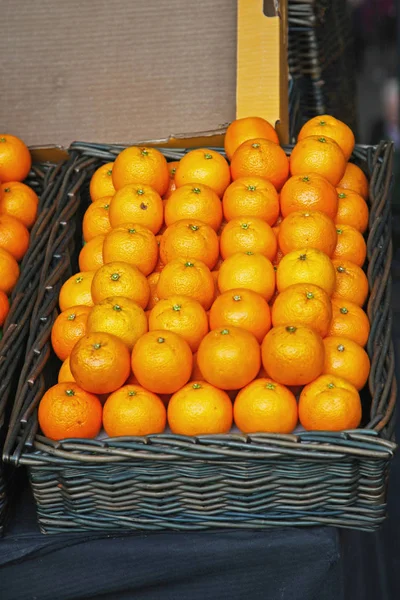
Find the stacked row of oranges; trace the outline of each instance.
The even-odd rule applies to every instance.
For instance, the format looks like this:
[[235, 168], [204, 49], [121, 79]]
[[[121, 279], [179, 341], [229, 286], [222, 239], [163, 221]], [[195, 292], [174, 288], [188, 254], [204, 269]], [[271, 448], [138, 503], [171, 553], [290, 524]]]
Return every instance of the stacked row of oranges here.
[[35, 222], [38, 206], [38, 198], [35, 192], [28, 186], [22, 182], [27, 176], [31, 167], [31, 158], [29, 150], [22, 140], [17, 137], [6, 134], [0, 134], [0, 275], [0, 328], [3, 324], [9, 311], [8, 296], [14, 287], [19, 277], [19, 269], [18, 262], [22, 260], [28, 248], [30, 237], [29, 230]]
[[81, 271], [65, 282], [59, 295], [60, 313], [52, 330], [53, 349], [62, 361], [58, 384], [46, 393], [39, 407], [39, 422], [44, 433], [51, 438], [96, 436], [103, 425], [109, 436], [161, 433], [168, 423], [173, 432], [191, 435], [229, 432], [233, 422], [244, 432], [292, 432], [299, 420], [306, 429], [341, 429], [358, 427], [361, 417], [359, 391], [366, 383], [371, 365], [364, 349], [369, 333], [369, 321], [363, 309], [369, 287], [362, 267], [366, 257], [364, 234], [368, 223], [368, 183], [361, 169], [348, 161], [354, 146], [354, 136], [346, 125], [327, 115], [310, 121], [303, 128], [289, 160], [280, 145], [274, 128], [261, 118], [238, 119], [229, 126], [225, 140], [226, 158], [210, 148], [189, 151], [179, 162], [169, 164], [158, 150], [147, 147], [127, 147], [114, 162], [102, 166], [92, 177], [90, 188], [92, 202], [83, 219], [84, 244], [78, 260]]

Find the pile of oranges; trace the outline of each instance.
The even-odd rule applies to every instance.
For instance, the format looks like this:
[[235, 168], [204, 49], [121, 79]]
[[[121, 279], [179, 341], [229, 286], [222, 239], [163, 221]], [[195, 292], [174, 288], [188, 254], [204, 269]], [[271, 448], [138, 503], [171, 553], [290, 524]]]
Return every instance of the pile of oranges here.
[[58, 301], [61, 311], [52, 329], [52, 346], [62, 363], [57, 384], [47, 391], [39, 406], [39, 422], [44, 434], [53, 439], [95, 437], [103, 426], [109, 437], [162, 433], [168, 425], [173, 433], [191, 435], [226, 433], [235, 424], [242, 432], [292, 432], [299, 422], [308, 430], [340, 430], [358, 427], [362, 414], [359, 393], [368, 379], [370, 363], [365, 349], [370, 327], [364, 308], [369, 288], [363, 268], [366, 256], [365, 232], [368, 224], [368, 181], [358, 166], [348, 162], [354, 146], [354, 135], [345, 124], [325, 114], [305, 124], [289, 159], [279, 144], [275, 129], [262, 118], [247, 118], [232, 122], [224, 139], [227, 159], [212, 149], [190, 150], [180, 161], [168, 163], [160, 152], [150, 147], [130, 147], [94, 173], [90, 186], [91, 203], [83, 219], [84, 244], [79, 257], [79, 271], [63, 284]]
[[0, 327], [2, 327], [9, 311], [9, 304], [8, 297], [12, 291], [19, 277], [19, 269], [18, 262], [22, 260], [28, 248], [30, 239], [29, 231], [36, 219], [38, 207], [38, 198], [35, 192], [27, 185], [22, 183], [29, 173], [31, 166], [31, 156], [29, 150], [22, 140], [15, 136], [7, 134], [0, 134]]

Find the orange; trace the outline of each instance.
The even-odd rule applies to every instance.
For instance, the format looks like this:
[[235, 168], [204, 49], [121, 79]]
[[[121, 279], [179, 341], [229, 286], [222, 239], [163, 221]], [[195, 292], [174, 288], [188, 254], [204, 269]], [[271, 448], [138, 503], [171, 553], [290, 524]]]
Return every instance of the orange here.
[[222, 219], [222, 207], [221, 202], [216, 192], [209, 187], [198, 183], [189, 183], [180, 187], [171, 194], [165, 205], [165, 222], [167, 227], [178, 221], [185, 219], [195, 219], [209, 225], [216, 231], [219, 229]]
[[238, 252], [225, 260], [221, 266], [218, 277], [218, 286], [221, 293], [234, 289], [240, 288], [244, 288], [252, 290], [258, 293], [267, 301], [271, 298], [275, 290], [275, 272], [271, 262], [267, 257], [261, 254]]
[[161, 273], [157, 286], [157, 294], [160, 299], [164, 299], [176, 295], [187, 296], [196, 300], [202, 305], [205, 310], [209, 309], [212, 303], [215, 291], [215, 286], [213, 277], [207, 266], [202, 262], [198, 260], [187, 259], [179, 257], [171, 261], [166, 265]]
[[148, 323], [143, 308], [138, 304], [129, 298], [119, 297], [110, 297], [97, 304], [90, 310], [87, 322], [87, 333], [103, 332], [112, 334], [119, 338], [131, 350], [139, 337], [148, 331]]
[[49, 389], [42, 398], [39, 405], [38, 418], [40, 427], [44, 435], [50, 439], [57, 440], [72, 438], [95, 438], [100, 431], [102, 423], [102, 406], [98, 397], [85, 391], [74, 382], [67, 382], [57, 384]]
[[260, 344], [271, 326], [271, 316], [270, 309], [264, 298], [252, 290], [246, 289], [232, 289], [220, 295], [214, 302], [211, 308], [209, 317], [211, 329], [220, 329], [224, 327], [236, 326], [251, 332], [257, 339]]
[[346, 190], [341, 188], [337, 188], [338, 197], [339, 201], [338, 206], [338, 210], [336, 218], [336, 223], [353, 226], [356, 229], [362, 233], [364, 233], [368, 227], [369, 215], [368, 207], [362, 196], [350, 190]]
[[337, 376], [331, 375], [323, 375], [305, 387], [301, 392], [299, 404], [299, 415], [300, 421], [304, 428], [308, 430], [338, 431], [357, 428], [360, 423], [362, 414], [360, 397], [356, 389], [351, 384]]
[[361, 307], [363, 306], [367, 298], [369, 289], [367, 277], [362, 269], [358, 266], [350, 261], [343, 259], [335, 259], [332, 261], [336, 272], [336, 280], [335, 289], [333, 295], [333, 299], [340, 299], [349, 300]]
[[158, 259], [158, 245], [154, 234], [148, 228], [137, 224], [127, 223], [111, 229], [105, 238], [103, 248], [103, 255], [104, 263], [108, 263], [118, 261], [125, 262], [134, 265], [146, 276], [150, 274], [154, 269]]
[[336, 224], [337, 238], [337, 243], [332, 258], [337, 259], [347, 259], [362, 267], [365, 261], [367, 252], [366, 243], [361, 233], [352, 226], [343, 224]]
[[4, 292], [5, 294], [9, 295], [17, 282], [20, 273], [18, 264], [14, 257], [6, 250], [0, 247], [0, 291]]
[[96, 304], [110, 297], [118, 296], [128, 298], [138, 303], [145, 310], [150, 296], [150, 288], [146, 278], [136, 266], [122, 262], [116, 261], [107, 264], [100, 268], [94, 275], [91, 290], [93, 301]]
[[103, 165], [96, 170], [91, 179], [90, 184], [89, 191], [92, 202], [109, 196], [112, 197], [115, 193], [115, 189], [112, 178], [113, 162], [110, 162]]
[[234, 153], [241, 144], [251, 139], [260, 138], [267, 139], [279, 145], [279, 138], [273, 126], [267, 121], [260, 117], [244, 117], [246, 118], [237, 119], [228, 126], [225, 136], [224, 143], [225, 152], [230, 161]]
[[4, 292], [0, 290], [0, 326], [1, 328], [4, 324], [6, 319], [9, 312], [10, 307], [9, 302], [7, 296]]
[[321, 336], [312, 328], [300, 325], [287, 325], [272, 328], [265, 337], [261, 348], [263, 365], [266, 371], [273, 380], [285, 385], [294, 386], [303, 385], [311, 382], [322, 373], [324, 365], [324, 345]]
[[283, 149], [275, 143], [267, 139], [259, 138], [253, 138], [241, 144], [234, 154], [231, 160], [231, 174], [233, 181], [241, 177], [252, 176], [256, 176], [264, 178], [271, 182], [279, 192], [288, 177], [289, 171], [289, 163], [286, 155]]
[[113, 198], [109, 213], [111, 226], [114, 228], [127, 223], [132, 223], [144, 226], [151, 230], [156, 235], [161, 228], [163, 221], [163, 203], [160, 194], [148, 185], [139, 183], [126, 185], [117, 191]]
[[24, 180], [29, 173], [31, 166], [31, 158], [29, 150], [22, 140], [15, 136], [7, 134], [0, 134], [0, 179], [3, 183], [12, 182], [20, 182]]
[[83, 236], [85, 242], [88, 242], [95, 237], [107, 234], [111, 229], [110, 219], [109, 216], [112, 197], [108, 196], [95, 201], [89, 206], [84, 215], [82, 224]]
[[149, 285], [150, 291], [150, 295], [148, 303], [146, 307], [146, 310], [151, 310], [156, 305], [159, 300], [158, 296], [157, 295], [157, 290], [156, 292], [158, 281], [160, 276], [159, 272], [154, 272], [148, 276], [147, 279]]
[[350, 339], [338, 336], [324, 338], [325, 353], [324, 374], [329, 374], [336, 375], [350, 382], [357, 390], [361, 390], [367, 382], [370, 370], [370, 361], [368, 355], [362, 346]]
[[228, 395], [223, 391], [215, 387], [204, 381], [195, 381], [187, 384], [173, 395], [168, 406], [168, 420], [172, 433], [190, 436], [195, 436], [203, 434], [209, 435], [227, 433], [231, 428], [233, 419], [232, 410], [232, 403]]
[[155, 393], [168, 394], [175, 392], [188, 382], [191, 374], [193, 359], [190, 347], [184, 339], [172, 331], [160, 330], [155, 330], [147, 333], [140, 338], [134, 347], [132, 354], [131, 363], [133, 372], [140, 384], [145, 388]]
[[349, 159], [353, 151], [355, 144], [355, 139], [352, 130], [343, 122], [329, 115], [319, 115], [306, 122], [301, 129], [298, 135], [298, 142], [309, 136], [321, 136], [329, 138], [333, 140], [338, 144], [347, 160]]
[[262, 177], [252, 176], [245, 176], [237, 179], [229, 185], [224, 194], [223, 199], [223, 210], [225, 219], [228, 221], [238, 217], [247, 217], [251, 216], [259, 218], [265, 221], [271, 226], [275, 224], [279, 215], [279, 197], [274, 185]]
[[210, 225], [198, 220], [183, 219], [170, 225], [162, 235], [160, 241], [160, 256], [163, 263], [166, 264], [176, 258], [181, 257], [186, 259], [190, 257], [196, 260], [202, 260], [210, 270], [214, 267], [219, 257], [219, 244], [217, 235]]
[[335, 269], [332, 262], [326, 254], [317, 249], [309, 248], [303, 248], [289, 253], [284, 256], [277, 267], [276, 279], [278, 291], [282, 292], [288, 287], [296, 283], [304, 283], [317, 285], [323, 289], [330, 297], [335, 289], [335, 282], [336, 278]]
[[193, 362], [192, 371], [190, 379], [191, 382], [205, 381], [205, 380], [202, 374], [198, 365], [197, 354], [197, 352], [193, 354]]
[[149, 319], [149, 330], [168, 330], [180, 335], [190, 346], [192, 352], [196, 352], [201, 341], [207, 333], [209, 329], [207, 315], [204, 309], [198, 301], [188, 297], [176, 295], [160, 301], [157, 304], [151, 311]]
[[30, 237], [28, 230], [22, 222], [15, 218], [6, 214], [0, 214], [0, 247], [8, 251], [18, 262], [22, 259], [28, 249]]
[[287, 217], [291, 213], [295, 211], [305, 211], [316, 210], [324, 213], [333, 220], [336, 218], [338, 203], [337, 193], [335, 187], [324, 177], [315, 173], [305, 173], [303, 174], [290, 177], [282, 188], [280, 196], [280, 206], [283, 217]]
[[295, 429], [298, 419], [298, 411], [296, 399], [292, 392], [284, 386], [268, 378], [261, 378], [252, 382], [240, 391], [235, 400], [234, 405], [234, 419], [235, 423], [240, 430], [245, 433], [290, 433]]
[[273, 260], [277, 251], [277, 242], [276, 237], [270, 225], [260, 218], [259, 217], [237, 217], [228, 222], [221, 235], [220, 242], [221, 257], [225, 259], [238, 252], [249, 252], [264, 254], [269, 260]]
[[353, 340], [364, 348], [368, 340], [370, 329], [370, 324], [367, 314], [357, 305], [347, 300], [337, 299], [332, 299], [332, 318], [329, 331], [329, 336], [339, 336]]
[[301, 175], [311, 173], [316, 173], [326, 178], [332, 185], [337, 186], [345, 171], [347, 162], [341, 149], [335, 141], [327, 137], [321, 136], [311, 136], [305, 138], [297, 143], [293, 149], [290, 158], [290, 169], [292, 176]]
[[162, 197], [167, 190], [169, 183], [169, 173], [165, 157], [155, 148], [132, 146], [122, 151], [115, 160], [112, 172], [112, 178], [115, 189], [118, 190], [129, 184], [137, 184], [151, 186]]
[[33, 225], [37, 216], [38, 206], [39, 200], [37, 195], [29, 186], [19, 182], [10, 182], [1, 184], [2, 195], [0, 191], [0, 214], [6, 214], [20, 220], [29, 230]]
[[282, 292], [276, 298], [272, 308], [272, 322], [274, 327], [295, 324], [303, 325], [312, 328], [322, 337], [327, 337], [331, 321], [332, 313], [331, 300], [326, 292], [318, 286], [306, 283], [298, 283], [288, 287]]
[[68, 357], [77, 341], [86, 334], [87, 328], [87, 323], [88, 315], [90, 311], [90, 307], [82, 305], [78, 305], [67, 309], [58, 315], [53, 325], [51, 333], [51, 340], [52, 346], [58, 358], [63, 361]]
[[346, 169], [344, 174], [338, 185], [341, 189], [351, 190], [357, 193], [362, 196], [364, 200], [368, 200], [369, 186], [367, 178], [362, 170], [356, 165], [352, 163], [347, 163]]
[[219, 388], [226, 390], [236, 390], [245, 386], [257, 376], [261, 365], [260, 354], [260, 347], [255, 336], [250, 332], [238, 327], [231, 326], [220, 329], [215, 329], [209, 332], [202, 340], [197, 353], [198, 366], [206, 381]]
[[72, 276], [62, 285], [59, 296], [59, 305], [62, 312], [73, 306], [82, 305], [89, 306], [93, 306], [93, 301], [91, 291], [92, 282], [95, 272], [93, 271], [86, 272], [78, 272]]
[[77, 383], [85, 390], [97, 394], [106, 394], [114, 391], [124, 384], [130, 373], [130, 354], [126, 345], [117, 337], [111, 334], [102, 332], [94, 332], [84, 336], [76, 343], [70, 355], [70, 365], [71, 371]]
[[280, 225], [278, 240], [279, 246], [284, 255], [300, 248], [314, 248], [319, 250], [331, 257], [336, 247], [337, 239], [336, 227], [333, 221], [325, 214], [319, 211], [310, 211], [304, 212], [299, 211], [291, 213], [284, 219]]
[[69, 355], [64, 361], [59, 371], [58, 378], [58, 383], [73, 382], [75, 381], [71, 371], [70, 368], [70, 362]]
[[105, 431], [110, 437], [127, 436], [141, 436], [160, 433], [164, 431], [166, 424], [166, 410], [164, 405], [160, 398], [155, 394], [137, 385], [126, 385], [121, 388], [110, 395], [105, 404], [103, 410], [103, 422]]
[[95, 271], [99, 268], [104, 265], [103, 256], [103, 246], [105, 235], [100, 235], [93, 237], [90, 241], [85, 243], [82, 248], [79, 255], [79, 269], [82, 271]]
[[189, 151], [180, 161], [175, 176], [175, 181], [177, 189], [186, 184], [203, 184], [213, 189], [216, 194], [221, 198], [231, 179], [229, 166], [225, 158], [220, 154], [213, 150], [203, 148]]
[[179, 161], [173, 161], [167, 163], [168, 170], [169, 174], [169, 184], [167, 190], [164, 194], [163, 196], [163, 200], [165, 200], [169, 198], [172, 192], [176, 190], [175, 176], [177, 168], [179, 164]]

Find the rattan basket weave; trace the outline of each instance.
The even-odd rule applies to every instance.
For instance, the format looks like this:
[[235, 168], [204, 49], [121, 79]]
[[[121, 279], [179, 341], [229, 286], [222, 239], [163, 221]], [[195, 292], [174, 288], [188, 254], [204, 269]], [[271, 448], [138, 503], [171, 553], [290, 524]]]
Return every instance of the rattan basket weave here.
[[[264, 528], [274, 526], [324, 524], [368, 530], [376, 529], [386, 517], [386, 493], [390, 464], [395, 448], [393, 438], [396, 389], [391, 331], [391, 290], [390, 267], [392, 254], [389, 198], [392, 168], [392, 144], [382, 143], [377, 147], [357, 147], [353, 156], [370, 177], [370, 225], [368, 237], [368, 277], [370, 288], [368, 311], [371, 322], [371, 333], [367, 348], [372, 364], [368, 390], [363, 399], [364, 426], [358, 430], [334, 433], [306, 432], [295, 435], [243, 435], [237, 434], [191, 438], [167, 434], [136, 438], [131, 437], [97, 440], [68, 440], [53, 442], [38, 432], [37, 406], [46, 388], [55, 381], [59, 365], [51, 352], [50, 331], [57, 314], [58, 293], [63, 282], [77, 266], [75, 249], [81, 240], [81, 217], [89, 201], [87, 189], [89, 179], [95, 168], [115, 158], [123, 147], [77, 143], [71, 147], [69, 161], [63, 168], [64, 207], [53, 226], [42, 266], [40, 290], [34, 307], [28, 347], [19, 383], [4, 454], [5, 459], [15, 465], [27, 465], [42, 531], [142, 529]], [[169, 160], [181, 157], [181, 150], [162, 150]]]
[[[57, 184], [61, 183], [57, 176], [59, 171], [48, 163], [34, 163], [26, 182], [39, 196], [38, 218], [31, 231], [29, 248], [20, 265], [20, 277], [10, 299], [10, 310], [3, 328], [3, 334], [0, 343], [0, 450], [2, 450], [6, 433], [6, 428], [10, 412], [9, 401], [15, 392], [21, 365], [25, 352], [32, 308], [36, 299], [40, 273], [40, 257], [45, 250], [49, 232], [55, 216], [55, 206], [54, 201], [57, 190]], [[13, 487], [13, 479], [10, 474], [10, 470], [0, 462], [0, 535], [2, 534], [6, 520], [8, 506]]]

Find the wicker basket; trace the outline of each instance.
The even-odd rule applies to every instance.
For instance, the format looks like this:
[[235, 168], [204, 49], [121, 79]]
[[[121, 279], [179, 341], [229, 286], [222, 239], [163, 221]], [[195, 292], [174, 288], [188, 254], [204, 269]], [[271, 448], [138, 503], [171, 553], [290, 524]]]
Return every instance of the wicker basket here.
[[355, 131], [356, 125], [356, 85], [355, 60], [353, 55], [351, 23], [346, 0], [288, 0], [288, 16], [289, 32], [288, 55], [289, 69], [293, 78], [297, 80], [301, 97], [301, 108], [304, 120], [320, 114], [330, 114], [344, 121]]
[[[10, 310], [2, 332], [2, 338], [0, 342], [0, 449], [2, 450], [6, 433], [6, 427], [10, 414], [9, 399], [15, 394], [18, 375], [25, 352], [31, 314], [31, 310], [36, 299], [40, 273], [38, 267], [41, 263], [41, 259], [46, 247], [50, 227], [55, 215], [55, 206], [54, 202], [58, 188], [61, 183], [58, 177], [58, 170], [49, 163], [34, 163], [26, 182], [39, 196], [38, 218], [31, 231], [29, 248], [20, 266], [20, 277], [10, 299]], [[13, 483], [9, 468], [0, 462], [0, 536], [3, 532]]]
[[[63, 169], [64, 209], [52, 228], [41, 274], [41, 283], [31, 322], [30, 341], [21, 375], [4, 454], [5, 459], [15, 465], [27, 465], [37, 508], [38, 519], [43, 532], [58, 532], [74, 530], [161, 529], [191, 530], [209, 528], [264, 528], [273, 526], [325, 524], [367, 530], [376, 529], [385, 518], [387, 484], [390, 464], [395, 448], [393, 438], [396, 389], [391, 331], [391, 290], [390, 267], [392, 255], [389, 196], [392, 166], [392, 145], [384, 142], [377, 147], [357, 147], [353, 156], [370, 177], [370, 226], [368, 240], [368, 278], [371, 290], [368, 311], [372, 327], [367, 349], [372, 363], [368, 392], [363, 395], [363, 427], [357, 430], [337, 433], [306, 432], [295, 435], [246, 435], [236, 434], [191, 438], [170, 434], [95, 440], [73, 439], [55, 443], [38, 433], [37, 406], [47, 386], [55, 382], [59, 365], [51, 351], [50, 331], [57, 314], [58, 293], [63, 282], [76, 267], [77, 244], [81, 244], [81, 217], [88, 203], [88, 181], [95, 168], [115, 158], [123, 147], [82, 144], [73, 144], [69, 162]], [[168, 159], [180, 158], [182, 151], [162, 150]]]

